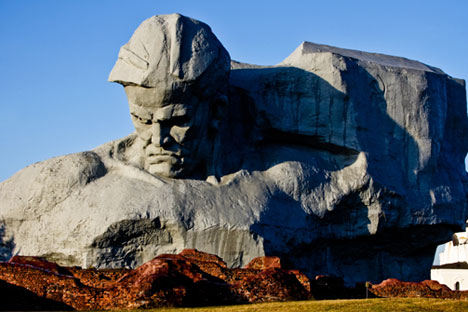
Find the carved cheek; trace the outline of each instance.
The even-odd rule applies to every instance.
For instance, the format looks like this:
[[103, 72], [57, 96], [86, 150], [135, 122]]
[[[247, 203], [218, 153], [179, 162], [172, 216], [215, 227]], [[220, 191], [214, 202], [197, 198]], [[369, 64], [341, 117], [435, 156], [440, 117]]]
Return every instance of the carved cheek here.
[[178, 143], [183, 143], [188, 139], [189, 139], [191, 131], [189, 131], [191, 127], [187, 126], [188, 127], [173, 126], [170, 130], [170, 136]]
[[150, 140], [151, 138], [151, 125], [146, 125], [141, 123], [137, 121], [133, 121], [134, 126], [137, 133], [140, 138], [144, 140]]

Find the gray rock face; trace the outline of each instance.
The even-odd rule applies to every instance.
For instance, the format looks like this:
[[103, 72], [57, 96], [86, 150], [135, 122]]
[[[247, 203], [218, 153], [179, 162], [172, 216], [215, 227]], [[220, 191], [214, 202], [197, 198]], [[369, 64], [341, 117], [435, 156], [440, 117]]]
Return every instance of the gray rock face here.
[[[206, 114], [216, 108], [208, 122], [217, 121], [204, 132], [204, 153], [192, 153], [196, 159], [210, 159], [202, 170], [175, 175], [176, 162], [164, 160], [164, 169], [151, 170], [141, 159], [149, 156], [142, 151], [144, 133], [139, 130], [125, 138], [104, 144], [91, 151], [54, 158], [27, 167], [0, 184], [0, 255], [5, 259], [14, 254], [43, 256], [62, 264], [103, 267], [137, 266], [161, 253], [178, 252], [185, 248], [194, 248], [219, 255], [232, 266], [242, 266], [258, 255], [280, 255], [284, 261], [310, 274], [329, 274], [343, 276], [347, 283], [369, 280], [376, 282], [389, 277], [407, 280], [428, 278], [435, 247], [449, 238], [454, 229], [462, 226], [467, 217], [468, 179], [464, 167], [464, 158], [468, 150], [468, 124], [466, 107], [465, 82], [447, 75], [439, 69], [404, 58], [342, 49], [305, 42], [280, 64], [266, 67], [232, 62], [229, 81], [216, 84], [216, 92], [207, 92], [214, 101], [200, 111]], [[206, 25], [177, 15], [150, 18], [142, 29], [159, 24], [178, 35], [177, 27], [189, 27], [189, 34], [202, 34], [211, 44], [194, 58], [195, 65], [201, 58], [207, 64], [224, 53]], [[196, 82], [202, 70], [193, 70], [186, 66], [187, 76], [158, 71], [148, 65], [155, 74], [125, 74], [126, 68], [119, 68], [120, 59], [109, 78], [127, 86], [144, 85], [144, 81], [159, 81], [144, 87], [158, 92], [161, 80], [166, 85]], [[154, 48], [168, 64], [177, 49], [177, 40]], [[157, 128], [164, 122], [156, 117], [161, 109], [175, 104], [162, 97], [153, 107], [151, 123]], [[127, 92], [132, 110], [132, 98], [150, 100], [155, 97]], [[196, 35], [189, 39], [191, 50], [201, 39]], [[134, 80], [125, 83], [123, 78], [115, 78], [119, 72]], [[214, 76], [223, 77], [217, 64]], [[191, 122], [188, 127], [199, 128], [201, 123]], [[138, 35], [148, 38], [146, 29]]]

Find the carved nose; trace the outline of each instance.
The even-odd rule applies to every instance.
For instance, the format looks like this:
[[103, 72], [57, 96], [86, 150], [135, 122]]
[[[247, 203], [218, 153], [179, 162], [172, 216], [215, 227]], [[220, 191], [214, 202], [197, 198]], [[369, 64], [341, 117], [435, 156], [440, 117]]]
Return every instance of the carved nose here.
[[152, 126], [152, 133], [151, 141], [154, 145], [158, 146], [162, 146], [169, 143], [170, 142], [169, 133], [169, 129], [163, 128], [159, 123], [155, 122]]

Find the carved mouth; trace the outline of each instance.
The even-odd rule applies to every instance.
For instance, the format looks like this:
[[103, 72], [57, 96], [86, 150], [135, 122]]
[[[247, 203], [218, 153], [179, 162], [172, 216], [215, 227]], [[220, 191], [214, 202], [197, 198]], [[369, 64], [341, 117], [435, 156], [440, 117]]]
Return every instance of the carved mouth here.
[[167, 150], [159, 146], [155, 146], [150, 144], [151, 145], [146, 146], [145, 151], [145, 162], [147, 166], [156, 165], [166, 165], [170, 167], [177, 167], [181, 166], [184, 162], [184, 157], [182, 157], [182, 151], [180, 150], [170, 151], [172, 150]]
[[183, 159], [176, 153], [166, 152], [162, 152], [164, 153], [151, 153], [146, 156], [146, 161], [148, 165], [150, 165], [161, 164], [166, 163], [172, 166], [176, 165], [180, 165], [183, 163]]
[[181, 160], [180, 159], [176, 154], [154, 154], [147, 156], [148, 163], [153, 164], [165, 163], [166, 162], [174, 164], [175, 163], [180, 163]]

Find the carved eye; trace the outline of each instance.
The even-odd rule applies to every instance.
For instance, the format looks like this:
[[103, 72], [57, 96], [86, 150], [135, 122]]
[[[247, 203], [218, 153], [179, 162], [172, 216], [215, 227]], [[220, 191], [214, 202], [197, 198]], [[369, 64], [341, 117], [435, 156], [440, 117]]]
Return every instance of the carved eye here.
[[148, 125], [152, 123], [152, 120], [143, 118], [139, 116], [135, 115], [137, 114], [132, 113], [131, 115], [133, 119], [139, 122], [139, 123]]
[[189, 116], [177, 116], [170, 119], [170, 124], [175, 126], [184, 127], [189, 125], [190, 121], [191, 120]]

